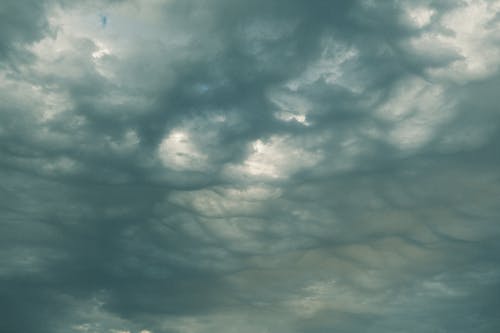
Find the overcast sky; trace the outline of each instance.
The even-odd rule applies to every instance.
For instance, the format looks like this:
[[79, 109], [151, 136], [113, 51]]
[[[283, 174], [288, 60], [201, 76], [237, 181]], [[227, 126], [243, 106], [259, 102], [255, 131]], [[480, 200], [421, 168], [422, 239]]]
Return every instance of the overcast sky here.
[[437, 333], [500, 333], [500, 0], [116, 0], [0, 0], [0, 332], [5, 333]]

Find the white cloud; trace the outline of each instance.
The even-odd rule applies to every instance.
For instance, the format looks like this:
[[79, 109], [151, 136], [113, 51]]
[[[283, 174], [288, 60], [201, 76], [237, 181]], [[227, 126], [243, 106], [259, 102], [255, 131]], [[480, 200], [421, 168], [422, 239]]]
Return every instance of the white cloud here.
[[404, 150], [411, 150], [420, 148], [432, 139], [438, 128], [442, 124], [453, 116], [453, 101], [447, 101], [444, 96], [445, 90], [440, 86], [435, 84], [431, 84], [418, 78], [412, 78], [401, 83], [386, 102], [378, 108], [377, 115], [382, 119], [390, 124], [391, 128], [384, 139], [390, 143]]
[[204, 154], [192, 139], [190, 133], [182, 129], [173, 129], [162, 141], [158, 149], [158, 154], [165, 167], [175, 170], [200, 171], [204, 170], [207, 166], [208, 160], [208, 156]]
[[431, 22], [432, 17], [436, 14], [435, 10], [427, 7], [421, 6], [408, 6], [405, 11], [407, 16], [412, 24], [418, 28], [423, 28]]
[[411, 43], [418, 54], [425, 54], [429, 52], [446, 49], [450, 50], [460, 57], [444, 68], [432, 68], [427, 71], [434, 77], [450, 79], [460, 82], [464, 82], [487, 77], [496, 72], [500, 63], [500, 45], [499, 41], [500, 27], [495, 15], [500, 9], [500, 1], [465, 1], [463, 5], [441, 16], [440, 22], [447, 33], [432, 30], [414, 38]]
[[251, 146], [251, 151], [246, 160], [241, 165], [230, 165], [227, 169], [228, 174], [234, 173], [253, 177], [275, 179], [286, 178], [293, 173], [313, 166], [320, 161], [321, 155], [319, 152], [302, 145], [302, 140], [283, 136], [273, 136], [266, 140], [259, 139], [253, 142]]
[[290, 121], [294, 120], [308, 127], [310, 124], [307, 120], [307, 114], [312, 107], [311, 103], [305, 99], [295, 94], [288, 93], [281, 91], [273, 91], [269, 93], [269, 99], [278, 107], [278, 111], [275, 112], [275, 117], [281, 120], [286, 121]]
[[324, 80], [327, 84], [340, 86], [348, 89], [354, 92], [361, 92], [363, 84], [356, 79], [351, 77], [345, 69], [348, 64], [356, 60], [359, 53], [355, 48], [349, 47], [338, 41], [332, 38], [324, 38], [321, 45], [323, 50], [319, 58], [310, 64], [300, 76], [291, 80], [286, 83], [286, 87], [295, 92], [308, 86], [320, 80]]

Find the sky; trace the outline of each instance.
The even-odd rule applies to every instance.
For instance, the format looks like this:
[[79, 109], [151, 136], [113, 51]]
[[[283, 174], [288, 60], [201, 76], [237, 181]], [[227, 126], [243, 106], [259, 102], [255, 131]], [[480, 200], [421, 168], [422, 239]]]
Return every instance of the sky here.
[[356, 332], [391, 333], [500, 333], [500, 0], [91, 0], [2, 0], [0, 4], [0, 331], [4, 333], [352, 333]]

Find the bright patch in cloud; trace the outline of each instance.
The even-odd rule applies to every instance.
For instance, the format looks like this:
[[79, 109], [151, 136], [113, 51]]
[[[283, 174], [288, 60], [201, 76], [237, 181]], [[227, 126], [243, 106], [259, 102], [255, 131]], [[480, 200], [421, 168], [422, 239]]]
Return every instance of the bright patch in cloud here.
[[456, 54], [458, 58], [445, 68], [430, 69], [429, 73], [434, 76], [448, 78], [461, 82], [487, 77], [492, 73], [496, 72], [500, 63], [500, 47], [497, 39], [500, 34], [500, 26], [496, 14], [500, 9], [500, 1], [467, 1], [461, 6], [443, 15], [440, 22], [446, 30], [442, 32], [431, 31], [414, 38], [411, 42], [416, 51], [423, 54], [429, 52], [438, 54], [439, 50], [447, 50]]
[[302, 147], [300, 142], [284, 136], [274, 136], [264, 141], [260, 139], [253, 142], [251, 146], [251, 152], [245, 161], [240, 165], [236, 165], [230, 166], [229, 171], [233, 170], [244, 175], [276, 179], [289, 177], [287, 176], [302, 169], [312, 167], [319, 161], [321, 157], [320, 153], [313, 151], [309, 151]]
[[192, 171], [202, 171], [206, 166], [208, 161], [208, 157], [200, 151], [196, 144], [192, 139], [190, 133], [186, 131], [178, 129], [174, 129], [170, 133], [161, 143], [158, 150], [158, 154], [165, 167], [179, 171], [183, 170]]
[[414, 7], [412, 8], [407, 8], [406, 13], [408, 17], [409, 17], [411, 21], [416, 27], [421, 28], [427, 25], [431, 22], [432, 17], [435, 15], [435, 11], [433, 9], [424, 7]]

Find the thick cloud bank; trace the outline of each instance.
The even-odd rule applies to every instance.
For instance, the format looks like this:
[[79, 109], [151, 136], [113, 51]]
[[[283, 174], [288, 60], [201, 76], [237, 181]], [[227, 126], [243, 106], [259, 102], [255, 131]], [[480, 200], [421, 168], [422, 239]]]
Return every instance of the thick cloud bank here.
[[500, 0], [297, 1], [293, 0], [126, 0], [122, 1], [2, 0], [0, 10], [0, 331], [4, 333], [178, 333], [463, 332], [494, 333], [500, 331], [500, 107]]

